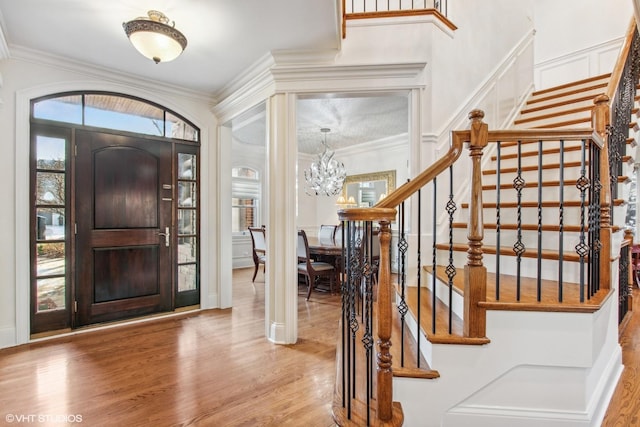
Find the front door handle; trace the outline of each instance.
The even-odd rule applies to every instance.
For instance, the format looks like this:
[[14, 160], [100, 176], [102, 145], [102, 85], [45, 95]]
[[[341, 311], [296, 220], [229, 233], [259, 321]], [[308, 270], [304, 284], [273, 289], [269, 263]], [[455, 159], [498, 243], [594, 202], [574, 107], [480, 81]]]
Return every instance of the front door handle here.
[[165, 240], [165, 245], [166, 247], [170, 247], [170, 229], [167, 225], [167, 227], [165, 227], [165, 233], [159, 232], [158, 235], [160, 236], [164, 236]]

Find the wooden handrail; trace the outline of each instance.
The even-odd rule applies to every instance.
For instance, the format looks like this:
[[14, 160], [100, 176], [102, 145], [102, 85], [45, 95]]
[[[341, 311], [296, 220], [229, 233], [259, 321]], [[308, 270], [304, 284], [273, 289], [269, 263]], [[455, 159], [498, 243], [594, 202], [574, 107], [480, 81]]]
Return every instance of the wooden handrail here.
[[470, 140], [470, 131], [454, 131], [452, 134], [452, 143], [450, 148], [446, 154], [424, 171], [418, 175], [412, 180], [402, 185], [374, 206], [376, 208], [394, 208], [398, 206], [425, 185], [431, 181], [438, 175], [452, 165], [461, 155], [464, 142]]
[[605, 93], [609, 98], [609, 100], [613, 100], [624, 70], [626, 59], [630, 53], [633, 38], [636, 27], [636, 22], [634, 17], [632, 17], [627, 30], [625, 40], [618, 56]]

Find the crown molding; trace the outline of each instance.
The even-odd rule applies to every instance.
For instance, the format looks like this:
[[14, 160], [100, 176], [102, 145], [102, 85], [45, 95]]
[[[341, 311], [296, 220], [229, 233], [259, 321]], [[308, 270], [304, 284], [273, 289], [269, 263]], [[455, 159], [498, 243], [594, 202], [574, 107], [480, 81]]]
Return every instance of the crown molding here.
[[183, 87], [168, 84], [152, 80], [148, 78], [107, 68], [90, 65], [84, 62], [16, 45], [10, 45], [12, 59], [43, 65], [92, 78], [123, 84], [144, 89], [148, 91], [159, 92], [169, 95], [189, 98], [204, 103], [211, 105], [215, 99], [209, 95], [201, 92], [188, 90]]
[[399, 90], [423, 87], [423, 71], [426, 66], [426, 62], [378, 64], [356, 64], [334, 65], [335, 53], [332, 49], [331, 50], [313, 51], [271, 52], [260, 59], [217, 94], [216, 98], [221, 100], [211, 109], [222, 124], [240, 113], [263, 101], [273, 94], [290, 92], [301, 93], [320, 93], [325, 92]]
[[10, 58], [10, 50], [8, 44], [6, 40], [4, 28], [4, 24], [1, 14], [0, 17], [0, 60]]

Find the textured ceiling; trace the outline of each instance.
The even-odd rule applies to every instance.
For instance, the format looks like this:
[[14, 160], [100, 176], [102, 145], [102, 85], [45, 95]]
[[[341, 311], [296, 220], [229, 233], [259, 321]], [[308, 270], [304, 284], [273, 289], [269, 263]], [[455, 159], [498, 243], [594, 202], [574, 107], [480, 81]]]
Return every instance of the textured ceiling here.
[[[327, 135], [327, 144], [335, 150], [394, 136], [408, 131], [408, 96], [395, 94], [376, 96], [326, 96], [319, 98], [298, 99], [297, 110], [297, 127], [298, 147], [300, 152], [311, 154], [320, 152], [323, 135], [320, 128], [332, 129]], [[264, 145], [266, 128], [264, 109], [262, 105], [239, 117], [232, 122], [233, 135], [239, 141], [247, 144]]]

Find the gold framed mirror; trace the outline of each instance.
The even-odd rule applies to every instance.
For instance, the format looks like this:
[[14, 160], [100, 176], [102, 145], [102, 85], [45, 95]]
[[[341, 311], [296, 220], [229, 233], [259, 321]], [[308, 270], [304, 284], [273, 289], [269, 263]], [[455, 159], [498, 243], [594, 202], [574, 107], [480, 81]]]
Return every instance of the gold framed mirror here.
[[348, 175], [345, 179], [343, 186], [341, 201], [344, 201], [345, 207], [372, 207], [396, 188], [396, 170], [383, 171], [354, 175]]

